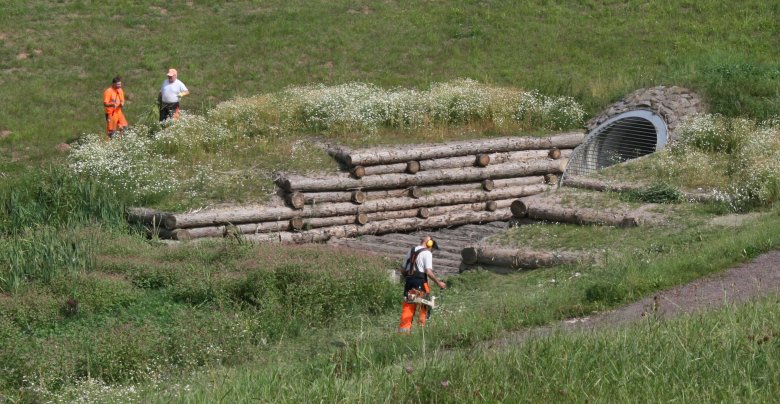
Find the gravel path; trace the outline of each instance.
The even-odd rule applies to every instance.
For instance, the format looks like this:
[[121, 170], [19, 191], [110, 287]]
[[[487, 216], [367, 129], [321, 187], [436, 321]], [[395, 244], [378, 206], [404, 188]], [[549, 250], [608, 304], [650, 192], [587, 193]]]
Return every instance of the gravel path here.
[[780, 295], [780, 251], [771, 251], [760, 256], [752, 261], [727, 270], [721, 273], [700, 279], [688, 284], [661, 292], [621, 308], [587, 317], [566, 320], [553, 325], [520, 331], [503, 338], [486, 342], [483, 347], [491, 348], [520, 342], [531, 336], [544, 336], [555, 330], [585, 330], [608, 326], [621, 325], [640, 320], [644, 316], [651, 315], [661, 318], [669, 318], [682, 314], [715, 309], [731, 304], [736, 304], [769, 295]]

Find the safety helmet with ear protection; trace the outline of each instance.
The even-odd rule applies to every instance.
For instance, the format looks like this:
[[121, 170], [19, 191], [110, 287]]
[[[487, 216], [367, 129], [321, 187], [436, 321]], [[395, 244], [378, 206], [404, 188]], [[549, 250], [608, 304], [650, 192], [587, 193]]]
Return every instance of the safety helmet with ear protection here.
[[438, 246], [435, 240], [431, 239], [429, 239], [424, 243], [425, 247], [438, 250]]

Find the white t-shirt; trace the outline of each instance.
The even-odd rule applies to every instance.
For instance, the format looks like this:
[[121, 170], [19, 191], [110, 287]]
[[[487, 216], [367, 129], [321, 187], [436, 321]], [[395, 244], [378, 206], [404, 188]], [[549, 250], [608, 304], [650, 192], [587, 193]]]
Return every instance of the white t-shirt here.
[[[428, 250], [421, 246], [416, 246], [414, 251], [418, 251], [421, 249], [425, 249], [422, 251], [417, 254], [415, 267], [418, 272], [425, 273], [427, 268], [432, 268], [432, 254], [430, 250]], [[412, 252], [407, 252], [404, 258], [404, 265], [410, 258], [410, 253]]]
[[172, 83], [167, 79], [163, 81], [161, 89], [162, 98], [162, 102], [167, 103], [175, 103], [180, 101], [179, 93], [184, 92], [188, 92], [187, 88], [181, 81], [177, 79]]

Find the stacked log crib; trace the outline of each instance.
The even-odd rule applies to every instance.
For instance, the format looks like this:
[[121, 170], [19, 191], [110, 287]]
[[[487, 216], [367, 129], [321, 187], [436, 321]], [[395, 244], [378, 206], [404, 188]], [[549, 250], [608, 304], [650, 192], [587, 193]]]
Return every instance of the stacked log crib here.
[[345, 166], [345, 171], [331, 175], [307, 176], [288, 173], [279, 174], [274, 181], [283, 194], [286, 206], [249, 206], [226, 210], [206, 210], [184, 213], [165, 213], [142, 209], [131, 210], [128, 220], [142, 224], [148, 231], [162, 238], [184, 240], [206, 237], [221, 237], [241, 235], [247, 240], [261, 242], [323, 242], [335, 237], [350, 237], [443, 228], [457, 225], [505, 221], [512, 217], [511, 203], [519, 198], [541, 194], [554, 187], [574, 148], [583, 141], [584, 133], [566, 133], [547, 137], [508, 137], [446, 143], [352, 150], [341, 147], [330, 147], [327, 152]]

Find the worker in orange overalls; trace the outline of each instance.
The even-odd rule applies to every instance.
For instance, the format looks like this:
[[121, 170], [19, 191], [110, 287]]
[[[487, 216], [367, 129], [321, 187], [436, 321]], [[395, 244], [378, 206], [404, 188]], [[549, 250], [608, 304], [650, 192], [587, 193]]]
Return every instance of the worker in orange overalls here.
[[103, 92], [103, 103], [105, 110], [107, 137], [112, 140], [119, 132], [120, 139], [122, 134], [127, 127], [128, 123], [124, 115], [122, 110], [125, 104], [125, 96], [122, 87], [122, 82], [121, 77], [117, 76], [112, 79], [112, 85]]
[[409, 302], [414, 299], [414, 294], [421, 293], [427, 297], [430, 293], [430, 288], [428, 284], [428, 278], [432, 279], [441, 289], [446, 289], [446, 284], [438, 279], [433, 272], [432, 257], [432, 250], [438, 249], [437, 243], [429, 236], [425, 236], [421, 241], [421, 245], [416, 246], [406, 254], [402, 271], [405, 277], [404, 298], [399, 329], [399, 333], [410, 333], [414, 316], [418, 306], [420, 306], [420, 313], [418, 317], [418, 321], [421, 326], [425, 325], [428, 315], [428, 309], [425, 305]]

